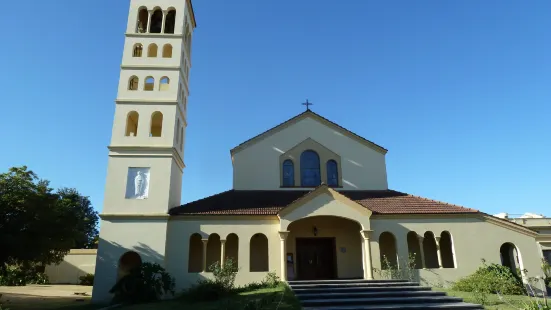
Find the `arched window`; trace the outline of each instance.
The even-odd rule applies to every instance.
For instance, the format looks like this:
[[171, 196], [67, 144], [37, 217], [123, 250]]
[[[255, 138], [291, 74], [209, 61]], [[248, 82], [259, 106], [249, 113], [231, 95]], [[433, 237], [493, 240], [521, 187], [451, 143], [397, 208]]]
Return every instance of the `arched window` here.
[[232, 233], [228, 235], [226, 239], [225, 250], [226, 257], [224, 258], [225, 260], [229, 259], [233, 259], [234, 266], [238, 267], [238, 254], [239, 240], [238, 236], [234, 233]]
[[218, 262], [220, 262], [221, 256], [221, 247], [220, 236], [217, 234], [211, 234], [208, 239], [207, 246], [207, 257], [206, 264], [207, 272], [211, 272], [211, 268], [210, 267], [214, 264]]
[[147, 9], [142, 7], [142, 9], [141, 7], [138, 14], [137, 29], [136, 33], [146, 33], [148, 30], [148, 20], [149, 16], [148, 11]]
[[161, 9], [157, 7], [151, 17], [151, 22], [150, 33], [161, 33], [162, 28], [163, 14]]
[[269, 271], [268, 245], [268, 240], [266, 236], [261, 233], [257, 233], [251, 237], [250, 244], [250, 272], [265, 272]]
[[169, 11], [166, 16], [164, 33], [169, 34], [174, 34], [176, 18], [176, 10], [174, 9], [169, 9]]
[[396, 269], [398, 266], [398, 261], [396, 244], [396, 240], [393, 234], [389, 232], [384, 232], [379, 236], [380, 259], [381, 265], [381, 269]]
[[117, 279], [121, 279], [123, 277], [127, 275], [135, 269], [140, 267], [142, 263], [142, 260], [139, 254], [133, 251], [128, 251], [120, 257], [118, 266]]
[[143, 47], [143, 45], [139, 43], [138, 43], [134, 45], [133, 52], [133, 57], [142, 57]]
[[133, 91], [138, 90], [139, 78], [135, 76], [133, 76], [129, 79], [128, 90], [129, 90]]
[[433, 232], [428, 231], [424, 233], [423, 244], [423, 249], [425, 261], [425, 267], [430, 269], [433, 268], [439, 268], [438, 258], [437, 251], [436, 243]]
[[338, 169], [337, 162], [334, 160], [329, 160], [326, 165], [327, 171], [327, 182], [328, 186], [336, 187], [339, 185], [338, 178]]
[[203, 271], [203, 244], [201, 234], [195, 233], [190, 236], [189, 249], [188, 268], [188, 272], [193, 273], [198, 273]]
[[154, 90], [154, 86], [155, 80], [153, 77], [150, 76], [145, 79], [144, 90], [145, 91], [152, 91]]
[[419, 237], [417, 233], [412, 231], [410, 231], [407, 235], [408, 252], [408, 256], [412, 258], [414, 257], [415, 259], [415, 268], [420, 270], [423, 266], [423, 264], [420, 249]]
[[307, 150], [302, 153], [300, 159], [301, 181], [301, 186], [306, 187], [315, 187], [321, 185], [320, 170], [320, 160], [318, 155], [315, 151], [311, 150]]
[[150, 137], [161, 137], [162, 132], [163, 114], [157, 111], [152, 114], [151, 120]]
[[158, 51], [158, 46], [155, 44], [150, 44], [148, 47], [148, 57], [152, 58], [157, 57]]
[[451, 234], [447, 231], [443, 231], [441, 234], [441, 238], [439, 243], [440, 247], [442, 262], [442, 267], [445, 268], [455, 268], [455, 263], [452, 238], [451, 239]]
[[136, 111], [132, 111], [128, 113], [127, 117], [125, 133], [125, 136], [136, 136], [138, 127], [139, 115]]
[[169, 78], [165, 76], [166, 77], [162, 77], [160, 80], [159, 90], [161, 91], [165, 91], [169, 90], [170, 79]]
[[293, 162], [289, 159], [288, 159], [283, 162], [282, 168], [283, 178], [283, 182], [282, 186], [290, 187], [295, 185], [294, 176], [294, 166]]
[[173, 50], [172, 45], [168, 44], [165, 44], [163, 47], [163, 51], [162, 56], [164, 58], [172, 58], [172, 52]]

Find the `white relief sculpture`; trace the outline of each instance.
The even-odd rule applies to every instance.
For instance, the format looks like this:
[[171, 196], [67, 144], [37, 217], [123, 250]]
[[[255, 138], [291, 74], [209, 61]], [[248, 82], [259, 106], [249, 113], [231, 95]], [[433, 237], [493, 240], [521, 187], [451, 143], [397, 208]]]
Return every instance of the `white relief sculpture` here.
[[134, 168], [130, 167], [128, 171], [126, 194], [126, 199], [144, 199], [148, 198], [149, 184], [150, 173], [149, 170], [151, 168]]

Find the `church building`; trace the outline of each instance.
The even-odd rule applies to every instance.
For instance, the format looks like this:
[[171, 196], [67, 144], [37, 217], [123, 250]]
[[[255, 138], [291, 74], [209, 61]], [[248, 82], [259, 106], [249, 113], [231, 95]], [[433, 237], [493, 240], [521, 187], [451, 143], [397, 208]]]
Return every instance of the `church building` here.
[[94, 302], [110, 301], [109, 291], [121, 275], [142, 262], [160, 263], [175, 278], [178, 291], [202, 279], [213, 278], [208, 266], [231, 258], [239, 267], [236, 285], [263, 280], [269, 272], [275, 272], [282, 280], [301, 279], [377, 279], [381, 277], [380, 269], [388, 265], [404, 267], [411, 256], [416, 279], [426, 285], [448, 284], [472, 273], [482, 264], [480, 259], [520, 269], [522, 278], [540, 275], [541, 252], [536, 243], [537, 232], [518, 224], [472, 209], [392, 190], [387, 179], [386, 159], [387, 149], [346, 129], [346, 124], [337, 124], [309, 109], [254, 137], [231, 149], [234, 188], [181, 206], [182, 177], [185, 167], [184, 161], [192, 38], [196, 23], [191, 0], [131, 0], [110, 145], [93, 295]]

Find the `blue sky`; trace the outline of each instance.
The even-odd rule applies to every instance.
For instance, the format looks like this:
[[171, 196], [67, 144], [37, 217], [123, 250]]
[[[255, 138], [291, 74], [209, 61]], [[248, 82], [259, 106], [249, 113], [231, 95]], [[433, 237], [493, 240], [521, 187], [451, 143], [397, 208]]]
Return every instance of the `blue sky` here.
[[[551, 214], [551, 203], [548, 198], [551, 186], [551, 1], [351, 1], [303, 0], [256, 1], [196, 0], [194, 5], [198, 26], [194, 35], [186, 147], [182, 200], [187, 202], [232, 188], [232, 169], [229, 149], [304, 110], [301, 104], [307, 98], [315, 104], [312, 108], [315, 112], [388, 149], [387, 166], [389, 188], [494, 213], [502, 212], [517, 213], [531, 212]], [[107, 146], [110, 138], [129, 2], [108, 0], [84, 1], [55, 0], [2, 3], [6, 13], [1, 20], [4, 43], [0, 51], [0, 63], [2, 149], [0, 153], [0, 172], [12, 166], [26, 165], [55, 186], [75, 187], [90, 198], [98, 211], [102, 208], [107, 159]]]

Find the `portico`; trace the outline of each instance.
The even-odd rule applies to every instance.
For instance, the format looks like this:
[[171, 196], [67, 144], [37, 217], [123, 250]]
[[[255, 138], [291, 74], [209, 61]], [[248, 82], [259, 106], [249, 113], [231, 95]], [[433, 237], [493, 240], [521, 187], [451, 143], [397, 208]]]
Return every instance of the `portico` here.
[[306, 279], [337, 279], [356, 278], [373, 279], [372, 267], [371, 248], [370, 210], [323, 184], [317, 189], [295, 201], [279, 212], [278, 217], [280, 221], [279, 233], [280, 245], [280, 276], [283, 280]]

